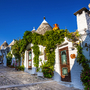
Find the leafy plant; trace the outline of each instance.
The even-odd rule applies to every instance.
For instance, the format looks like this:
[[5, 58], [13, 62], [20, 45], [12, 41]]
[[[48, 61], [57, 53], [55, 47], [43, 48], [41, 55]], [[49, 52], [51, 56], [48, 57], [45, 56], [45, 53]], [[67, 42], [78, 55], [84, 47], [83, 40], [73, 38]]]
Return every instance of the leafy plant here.
[[20, 65], [18, 69], [22, 71], [24, 71], [24, 65], [21, 66]]
[[17, 70], [25, 71], [24, 70], [24, 65], [15, 67], [16, 69]]
[[11, 51], [7, 54], [6, 59], [7, 57], [7, 65], [11, 65], [12, 60], [12, 56]]
[[20, 67], [21, 54], [20, 51], [21, 45], [20, 41], [21, 43], [21, 40], [16, 40], [14, 45], [13, 45], [11, 49], [12, 51], [13, 56], [14, 55], [16, 60], [18, 60], [19, 64]]
[[34, 62], [33, 60], [34, 64], [34, 65], [37, 69], [38, 72], [39, 64], [39, 57], [40, 51], [39, 50], [39, 46], [35, 44], [32, 48], [33, 49], [34, 57]]
[[82, 48], [83, 49], [79, 44], [77, 47], [77, 55], [78, 53], [77, 58], [77, 62], [82, 65], [83, 69], [81, 73], [81, 77], [80, 75], [81, 81], [82, 81], [84, 86], [85, 86], [85, 90], [90, 90], [90, 68], [88, 62], [90, 60], [86, 59], [86, 58], [83, 54]]
[[43, 77], [50, 78], [54, 75], [53, 70], [54, 72], [53, 66], [49, 66], [48, 64], [44, 62], [44, 64], [42, 66], [42, 71], [44, 75], [45, 76]]
[[[33, 45], [32, 49], [33, 49], [34, 56], [33, 60], [34, 58], [34, 65], [37, 69], [38, 72], [39, 69], [39, 57], [40, 53], [38, 45], [41, 45], [47, 47], [45, 48], [47, 59], [48, 59], [45, 65], [41, 67], [43, 68], [43, 72], [45, 75], [45, 77], [52, 77], [53, 75], [54, 66], [55, 62], [55, 50], [56, 46], [62, 43], [63, 41], [64, 43], [64, 39], [65, 37], [70, 38], [74, 43], [76, 37], [77, 38], [79, 36], [78, 32], [73, 33], [75, 34], [69, 32], [66, 28], [65, 30], [63, 29], [58, 29], [60, 30], [56, 30], [54, 31], [52, 30], [46, 31], [44, 35], [36, 34], [38, 33], [33, 33], [29, 31], [25, 31], [24, 34], [23, 39], [17, 40], [16, 41], [16, 42], [12, 48], [13, 53], [15, 56], [15, 58], [19, 60], [20, 63], [20, 61], [21, 53], [24, 52], [25, 52], [26, 48], [29, 43], [32, 43]], [[46, 72], [51, 72], [47, 75], [46, 76]]]

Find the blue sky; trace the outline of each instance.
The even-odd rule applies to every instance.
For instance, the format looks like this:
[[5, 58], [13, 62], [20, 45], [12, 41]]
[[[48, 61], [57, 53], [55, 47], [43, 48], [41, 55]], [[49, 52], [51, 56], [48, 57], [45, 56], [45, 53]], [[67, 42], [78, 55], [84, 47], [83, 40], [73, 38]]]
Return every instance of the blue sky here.
[[33, 28], [34, 26], [36, 30], [37, 29], [43, 20], [44, 15], [46, 17], [46, 21], [53, 27], [53, 24], [57, 23], [59, 25], [60, 29], [65, 29], [65, 27], [71, 32], [76, 30], [77, 28], [76, 15], [75, 17], [73, 13], [84, 7], [86, 7], [88, 10], [88, 5], [90, 2], [89, 0], [0, 0], [0, 46], [5, 40], [9, 44], [11, 43], [13, 39], [17, 39], [22, 38], [24, 32], [27, 30], [31, 31]]

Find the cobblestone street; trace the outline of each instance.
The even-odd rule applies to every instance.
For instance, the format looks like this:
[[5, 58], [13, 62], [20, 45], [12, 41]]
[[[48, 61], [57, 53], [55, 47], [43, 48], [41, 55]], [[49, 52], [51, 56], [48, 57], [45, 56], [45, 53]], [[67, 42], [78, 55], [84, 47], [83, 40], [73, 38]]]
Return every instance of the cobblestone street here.
[[16, 71], [14, 68], [4, 67], [1, 65], [0, 66], [0, 90], [78, 90], [80, 89], [76, 89], [72, 87], [68, 87], [61, 85], [60, 84], [60, 83], [53, 81], [55, 80], [43, 78], [38, 77], [35, 75], [31, 75], [25, 72], [21, 71]]

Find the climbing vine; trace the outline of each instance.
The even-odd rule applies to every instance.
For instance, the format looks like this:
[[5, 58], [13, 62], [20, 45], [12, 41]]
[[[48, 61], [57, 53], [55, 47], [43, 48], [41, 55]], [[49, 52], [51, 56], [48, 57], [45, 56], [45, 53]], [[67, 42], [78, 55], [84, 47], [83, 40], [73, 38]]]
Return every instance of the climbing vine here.
[[[46, 47], [45, 49], [47, 57], [47, 59], [48, 59], [46, 63], [43, 63], [46, 65], [43, 65], [42, 70], [45, 75], [43, 76], [50, 78], [54, 75], [53, 73], [54, 69], [55, 59], [55, 49], [57, 45], [57, 44], [61, 44], [64, 40], [65, 35], [66, 37], [67, 31], [68, 30], [61, 30], [63, 29], [54, 31], [52, 30], [48, 31], [44, 34], [44, 38], [45, 42], [44, 43]], [[45, 66], [46, 66], [46, 67], [45, 68]], [[50, 72], [51, 71], [53, 72]], [[46, 72], [48, 73], [45, 73]]]
[[13, 45], [11, 49], [12, 50], [12, 54], [16, 57], [15, 58], [19, 64], [20, 67], [21, 54], [20, 51], [21, 47], [21, 43], [20, 45], [21, 40], [15, 40], [15, 44]]
[[[61, 29], [59, 30], [52, 31], [54, 30], [46, 31], [47, 32], [43, 35], [37, 34], [38, 33], [33, 33], [29, 31], [26, 31], [24, 34], [23, 39], [19, 40], [18, 39], [12, 48], [13, 52], [13, 54], [14, 54], [16, 58], [20, 58], [20, 54], [23, 52], [25, 52], [26, 48], [29, 43], [32, 43], [33, 45], [32, 50], [33, 48], [34, 57], [33, 59], [34, 65], [37, 69], [38, 72], [39, 68], [39, 57], [40, 53], [38, 44], [39, 45], [41, 45], [46, 47], [45, 49], [47, 58], [47, 62], [44, 62], [41, 67], [42, 67], [42, 72], [43, 72], [45, 77], [51, 78], [54, 74], [53, 75], [55, 60], [55, 50], [56, 46], [62, 44], [60, 43], [64, 42], [64, 38], [67, 37], [68, 39], [69, 40], [73, 42], [73, 43], [77, 40], [79, 40], [79, 35], [77, 31], [76, 32], [72, 32], [70, 33], [66, 28], [65, 30]], [[85, 90], [90, 90], [90, 68], [88, 62], [88, 58], [87, 60], [83, 54], [82, 48], [79, 44], [77, 47], [77, 62], [82, 65], [83, 69], [81, 73], [81, 80], [83, 83], [85, 87]]]
[[32, 48], [33, 50], [34, 56], [33, 61], [34, 59], [33, 63], [34, 61], [34, 65], [37, 69], [38, 72], [39, 64], [39, 57], [40, 51], [39, 50], [39, 46], [35, 44]]
[[7, 54], [6, 59], [7, 57], [7, 65], [11, 65], [12, 57], [11, 51]]
[[82, 80], [84, 87], [85, 85], [85, 90], [90, 90], [90, 68], [88, 62], [90, 60], [86, 59], [86, 58], [83, 54], [83, 50], [82, 52], [83, 48], [79, 45], [77, 47], [77, 63], [78, 61], [79, 65], [80, 63], [83, 68], [82, 72], [81, 73], [81, 77], [80, 75], [81, 78], [81, 82]]
[[[42, 68], [44, 70], [42, 70], [44, 74], [47, 70], [47, 74], [46, 77], [52, 77], [53, 75], [55, 60], [55, 48], [63, 42], [64, 42], [64, 38], [67, 37], [68, 39], [70, 38], [73, 42], [77, 39], [78, 35], [78, 32], [70, 33], [67, 29], [63, 30], [65, 29], [60, 29], [58, 30], [53, 31], [53, 30], [46, 31], [44, 35], [39, 34], [30, 32], [31, 31], [26, 31], [24, 34], [23, 39], [16, 41], [15, 45], [13, 47], [13, 53], [17, 58], [17, 55], [19, 59], [20, 54], [23, 52], [25, 52], [26, 48], [29, 43], [32, 43], [33, 45], [32, 50], [33, 48], [34, 57], [34, 61], [33, 59], [34, 65], [37, 69], [38, 71], [39, 65], [39, 57], [40, 53], [38, 45], [41, 45], [46, 47], [45, 49], [47, 58], [47, 62], [45, 63], [43, 63]], [[52, 72], [49, 71], [51, 70]]]

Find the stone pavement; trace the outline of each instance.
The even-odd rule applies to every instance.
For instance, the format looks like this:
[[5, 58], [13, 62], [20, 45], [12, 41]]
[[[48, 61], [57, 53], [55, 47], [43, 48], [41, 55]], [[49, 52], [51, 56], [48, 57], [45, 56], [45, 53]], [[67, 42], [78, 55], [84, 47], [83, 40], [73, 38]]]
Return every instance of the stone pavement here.
[[25, 72], [21, 71], [16, 71], [14, 68], [4, 67], [1, 65], [0, 66], [0, 90], [78, 90], [80, 89], [76, 89], [72, 87], [68, 87], [61, 85], [60, 84], [60, 83], [53, 81], [55, 80], [43, 78], [37, 77], [37, 75], [31, 75]]

